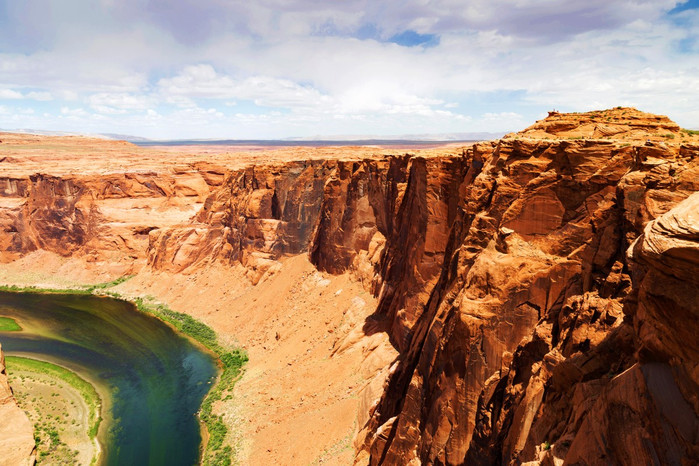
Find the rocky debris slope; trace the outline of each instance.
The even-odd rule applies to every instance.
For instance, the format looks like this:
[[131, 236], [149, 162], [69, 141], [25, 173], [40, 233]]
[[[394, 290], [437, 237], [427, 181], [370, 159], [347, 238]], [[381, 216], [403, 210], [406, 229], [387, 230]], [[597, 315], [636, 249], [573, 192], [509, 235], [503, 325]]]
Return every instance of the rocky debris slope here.
[[[697, 194], [699, 190], [699, 139], [665, 117], [619, 108], [584, 114], [553, 114], [524, 131], [498, 141], [416, 155], [313, 157], [223, 169], [190, 165], [171, 176], [123, 174], [89, 178], [44, 175], [4, 181], [12, 206], [0, 211], [0, 245], [10, 259], [38, 247], [98, 261], [131, 260], [135, 271], [146, 262], [148, 273], [189, 274], [210, 266], [243, 266], [252, 284], [281, 273], [278, 258], [306, 252], [317, 269], [334, 274], [349, 273], [377, 298], [377, 307], [361, 328], [365, 337], [386, 333], [398, 355], [363, 396], [356, 443], [358, 464], [517, 464], [529, 462], [549, 464], [670, 463], [699, 460], [696, 327], [697, 267]], [[159, 208], [134, 210], [141, 195]], [[119, 200], [110, 211], [109, 195]]]
[[33, 433], [33, 427], [27, 416], [17, 405], [7, 379], [4, 355], [0, 345], [0, 462], [0, 466], [14, 466], [33, 465], [35, 461], [35, 443]]

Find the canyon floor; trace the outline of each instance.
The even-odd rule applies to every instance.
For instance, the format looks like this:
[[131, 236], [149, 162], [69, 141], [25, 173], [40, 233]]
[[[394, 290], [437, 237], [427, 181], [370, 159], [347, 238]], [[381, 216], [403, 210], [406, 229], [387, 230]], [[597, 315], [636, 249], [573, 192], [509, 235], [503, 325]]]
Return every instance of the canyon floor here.
[[[367, 334], [363, 328], [376, 307], [376, 298], [350, 273], [336, 275], [319, 272], [305, 253], [280, 256], [274, 270], [261, 280], [243, 266], [210, 265], [187, 273], [151, 270], [137, 259], [111, 256], [105, 261], [88, 256], [72, 257], [39, 249], [0, 266], [0, 284], [48, 288], [74, 288], [108, 281], [133, 272], [136, 276], [111, 290], [130, 297], [150, 296], [180, 312], [191, 314], [214, 328], [223, 342], [246, 349], [250, 359], [235, 389], [235, 397], [220, 408], [236, 437], [230, 440], [237, 450], [237, 460], [242, 464], [351, 464], [355, 454], [353, 440], [360, 422], [361, 393], [397, 355], [385, 332]], [[77, 173], [91, 178], [117, 173], [188, 173], [193, 165], [210, 167], [221, 172], [261, 164], [278, 164], [300, 160], [344, 160], [379, 159], [399, 149], [374, 147], [291, 148], [220, 146], [188, 146], [141, 148], [124, 142], [75, 137], [47, 137], [1, 133], [0, 156], [4, 175], [20, 178], [37, 174], [60, 177]], [[100, 208], [116, 222], [130, 227], [144, 221], [172, 225], [187, 221], [203, 204], [203, 196], [186, 198], [107, 200]], [[461, 147], [449, 146], [416, 150], [407, 147], [402, 150], [429, 156], [460, 153]], [[16, 208], [16, 199], [0, 196], [0, 208]]]
[[35, 435], [39, 438], [40, 462], [47, 464], [70, 464], [89, 465], [98, 456], [97, 445], [88, 435], [91, 421], [89, 408], [81, 392], [60, 378], [11, 365], [9, 370], [10, 374], [9, 380], [21, 409], [28, 413], [30, 420], [37, 427]]
[[289, 148], [204, 146], [140, 148], [124, 142], [80, 138], [0, 134], [0, 283], [67, 288], [133, 276], [112, 289], [127, 297], [148, 296], [208, 323], [226, 344], [244, 347], [250, 359], [232, 395], [214, 406], [234, 433], [227, 439], [241, 464], [514, 464], [605, 463], [639, 464], [697, 458], [699, 349], [696, 344], [699, 240], [699, 136], [664, 117], [622, 108], [573, 115], [554, 112], [525, 130], [496, 141], [421, 149], [368, 147]]
[[[243, 347], [250, 356], [242, 379], [236, 384], [234, 397], [219, 407], [235, 436], [230, 440], [237, 450], [236, 459], [242, 464], [351, 464], [354, 457], [353, 439], [359, 420], [360, 392], [396, 355], [385, 334], [366, 336], [362, 328], [366, 319], [374, 310], [376, 301], [361, 285], [347, 274], [335, 276], [318, 272], [303, 254], [282, 259], [277, 274], [255, 285], [251, 284], [243, 267], [230, 268], [220, 266], [186, 275], [178, 274], [143, 272], [111, 290], [130, 297], [151, 296], [177, 310], [191, 314], [217, 330], [220, 339], [229, 345]], [[0, 283], [43, 288], [71, 288], [108, 281], [115, 276], [98, 269], [86, 268], [84, 261], [65, 258], [41, 251], [0, 268]], [[12, 385], [16, 393], [22, 394], [25, 385]], [[312, 435], [313, 443], [308, 444], [308, 435]]]

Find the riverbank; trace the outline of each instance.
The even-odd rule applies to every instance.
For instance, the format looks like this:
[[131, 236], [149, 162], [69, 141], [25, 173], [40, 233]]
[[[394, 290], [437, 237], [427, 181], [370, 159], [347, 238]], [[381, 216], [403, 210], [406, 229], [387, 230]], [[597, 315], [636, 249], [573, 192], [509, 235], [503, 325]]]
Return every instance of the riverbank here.
[[[377, 301], [362, 284], [348, 274], [334, 275], [318, 272], [305, 254], [282, 258], [275, 274], [256, 283], [247, 280], [248, 270], [241, 265], [227, 266], [215, 264], [193, 273], [175, 274], [144, 269], [116, 272], [110, 263], [89, 263], [77, 258], [66, 258], [42, 250], [0, 267], [0, 283], [20, 287], [53, 288], [81, 288], [114, 280], [118, 273], [137, 275], [99, 294], [116, 293], [132, 301], [140, 297], [151, 303], [166, 303], [170, 309], [190, 315], [214, 329], [223, 347], [241, 347], [251, 358], [233, 389], [222, 394], [221, 399], [212, 403], [212, 411], [228, 429], [222, 447], [230, 447], [236, 464], [351, 464], [355, 453], [354, 438], [366, 418], [357, 414], [368, 410], [380, 392], [396, 353], [377, 321], [374, 325], [370, 317], [376, 307]], [[368, 336], [364, 333], [367, 322], [374, 326]]]
[[98, 429], [102, 420], [101, 414], [102, 400], [96, 389], [92, 384], [69, 369], [47, 361], [17, 356], [6, 356], [8, 378], [19, 406], [26, 412], [34, 427], [34, 436], [37, 442], [37, 463], [90, 465], [97, 463], [101, 450], [97, 437]]
[[[108, 289], [125, 282], [131, 276], [123, 276], [108, 282], [62, 288], [49, 288], [34, 286], [0, 285], [0, 291], [22, 293], [76, 295], [92, 295], [117, 299], [131, 304], [140, 312], [154, 316], [211, 353], [217, 358], [220, 371], [218, 379], [202, 402], [199, 414], [202, 431], [202, 463], [208, 465], [223, 466], [230, 465], [234, 455], [233, 448], [226, 438], [230, 434], [229, 428], [223, 420], [223, 416], [214, 412], [212, 408], [215, 403], [221, 401], [224, 396], [229, 398], [235, 382], [239, 377], [243, 366], [247, 360], [247, 354], [239, 349], [228, 349], [219, 343], [218, 337], [212, 328], [188, 315], [173, 311], [164, 304], [155, 302], [152, 298], [127, 297]], [[16, 322], [10, 320], [6, 322], [8, 328], [16, 326]], [[93, 431], [97, 433], [97, 425]], [[63, 379], [68, 377], [64, 374]]]
[[229, 445], [223, 445], [230, 430], [223, 419], [223, 415], [213, 413], [213, 405], [225, 396], [231, 395], [232, 390], [241, 373], [243, 367], [248, 360], [247, 354], [239, 348], [229, 350], [220, 344], [216, 332], [209, 326], [187, 314], [177, 312], [170, 309], [167, 305], [156, 302], [152, 299], [142, 298], [129, 299], [116, 292], [106, 292], [108, 296], [130, 302], [140, 311], [155, 316], [197, 342], [216, 356], [221, 370], [218, 379], [203, 401], [199, 413], [199, 417], [206, 431], [202, 433], [202, 438], [205, 443], [202, 455], [202, 463], [208, 466], [227, 466], [231, 464], [234, 456], [233, 447]]

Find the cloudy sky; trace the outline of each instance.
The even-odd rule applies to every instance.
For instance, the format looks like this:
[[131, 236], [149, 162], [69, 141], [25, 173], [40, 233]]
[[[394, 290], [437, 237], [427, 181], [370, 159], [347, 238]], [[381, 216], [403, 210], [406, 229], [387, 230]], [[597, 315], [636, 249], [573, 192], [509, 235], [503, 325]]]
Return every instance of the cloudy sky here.
[[622, 105], [668, 115], [684, 127], [699, 129], [699, 0], [113, 0], [0, 0], [0, 129], [26, 128], [89, 133], [119, 133], [154, 138], [273, 138], [345, 135], [391, 135], [520, 130], [550, 110], [582, 111]]

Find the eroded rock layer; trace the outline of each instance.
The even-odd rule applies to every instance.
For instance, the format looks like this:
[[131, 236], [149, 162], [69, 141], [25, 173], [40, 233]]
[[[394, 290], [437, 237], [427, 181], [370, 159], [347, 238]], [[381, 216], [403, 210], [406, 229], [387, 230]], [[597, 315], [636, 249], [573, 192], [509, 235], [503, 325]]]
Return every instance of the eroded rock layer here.
[[360, 462], [375, 464], [512, 464], [565, 461], [574, 464], [694, 464], [699, 458], [696, 365], [699, 358], [692, 335], [697, 334], [696, 305], [699, 290], [696, 236], [699, 181], [699, 147], [658, 144], [627, 145], [603, 140], [545, 141], [513, 137], [494, 145], [476, 145], [463, 162], [478, 172], [464, 179], [459, 214], [451, 226], [446, 262], [423, 310], [403, 340], [409, 342], [402, 352], [388, 386], [358, 440]]
[[355, 444], [357, 464], [561, 464], [694, 464], [699, 462], [699, 349], [697, 345], [699, 280], [699, 139], [664, 117], [620, 108], [586, 114], [553, 114], [524, 131], [498, 141], [411, 155], [311, 157], [227, 167], [198, 162], [165, 172], [129, 172], [95, 176], [37, 174], [1, 178], [0, 253], [6, 262], [40, 248], [97, 262], [124, 264], [124, 270], [170, 274], [191, 273], [211, 265], [244, 266], [253, 285], [280, 273], [279, 258], [305, 253], [318, 270], [333, 274], [349, 273], [377, 298], [377, 308], [362, 327], [364, 337], [386, 332], [398, 354], [363, 395]]

